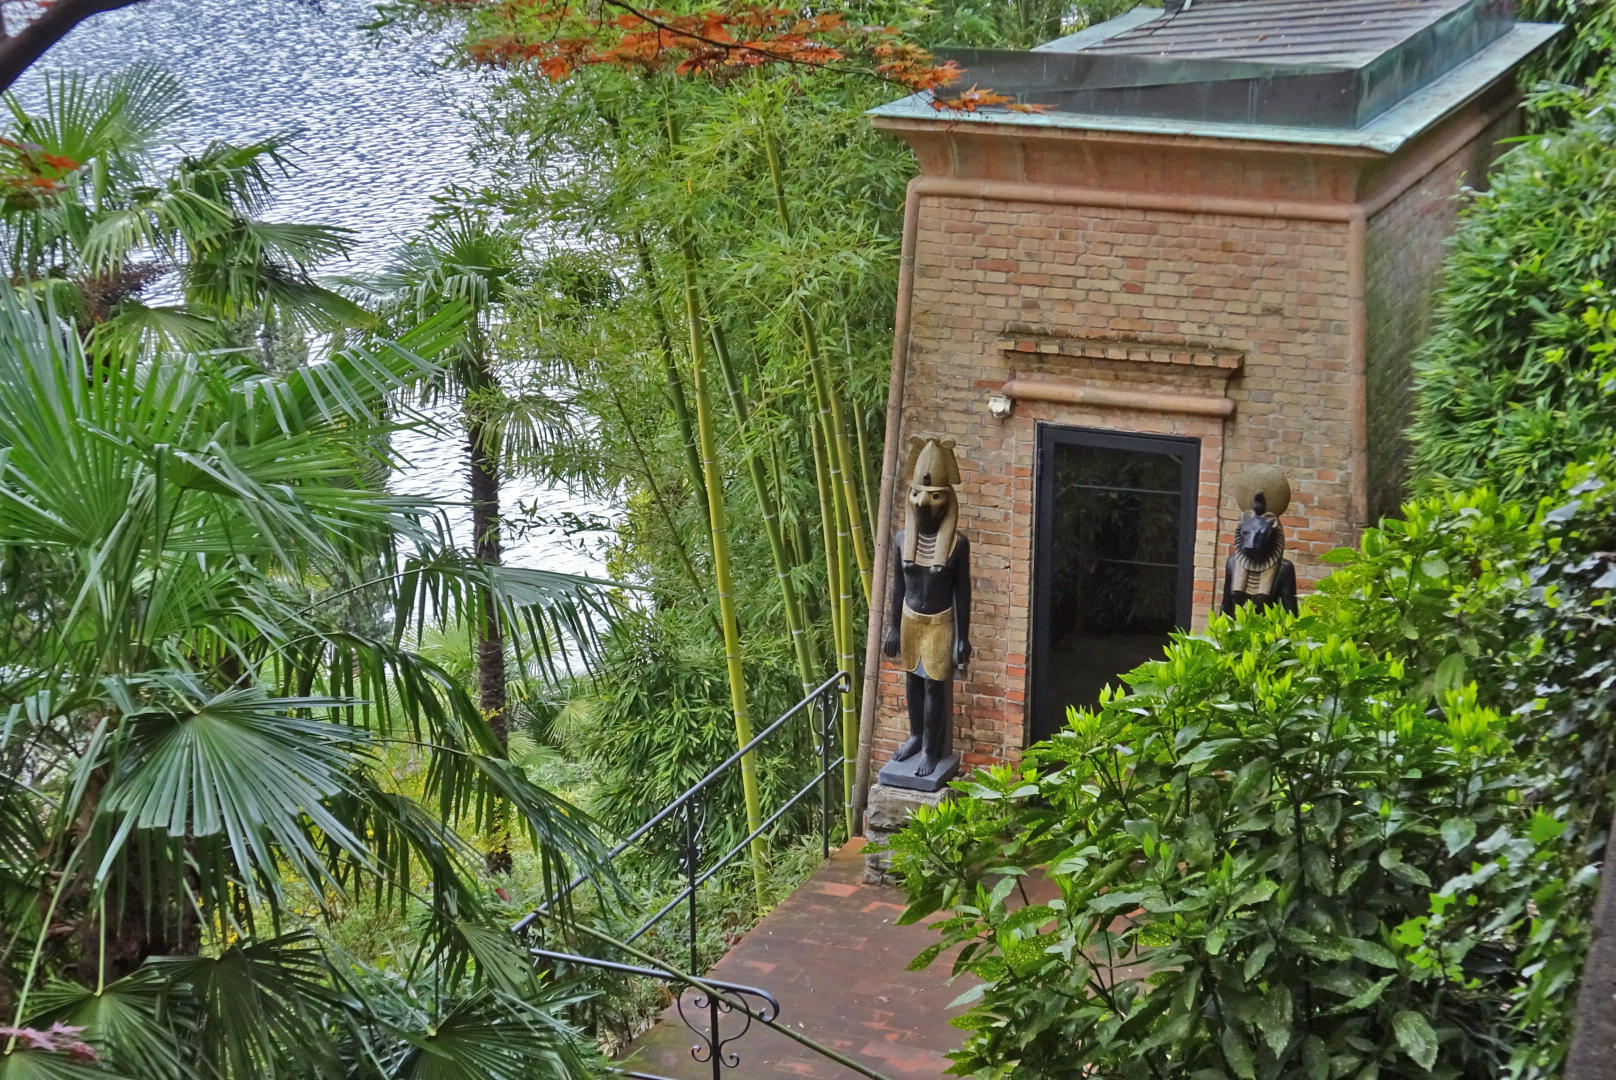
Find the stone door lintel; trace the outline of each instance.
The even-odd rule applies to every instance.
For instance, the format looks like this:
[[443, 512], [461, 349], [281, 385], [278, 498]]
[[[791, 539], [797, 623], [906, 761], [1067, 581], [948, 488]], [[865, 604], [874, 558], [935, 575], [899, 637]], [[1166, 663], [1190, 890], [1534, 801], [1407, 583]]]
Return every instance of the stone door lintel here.
[[[1181, 371], [1221, 376], [1224, 383], [1243, 366], [1243, 352], [1185, 343], [1109, 338], [1085, 338], [1033, 333], [1021, 333], [998, 340], [1000, 351], [1012, 355], [1081, 359], [1124, 363], [1159, 374]], [[1227, 396], [1130, 389], [1097, 385], [1091, 380], [1046, 373], [1012, 374], [999, 391], [1010, 399], [1226, 418], [1234, 413], [1235, 402]]]

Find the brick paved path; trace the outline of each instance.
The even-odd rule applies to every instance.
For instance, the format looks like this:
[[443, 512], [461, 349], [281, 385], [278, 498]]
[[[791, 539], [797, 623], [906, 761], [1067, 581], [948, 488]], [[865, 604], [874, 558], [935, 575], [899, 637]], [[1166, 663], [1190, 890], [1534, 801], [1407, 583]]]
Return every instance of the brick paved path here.
[[[712, 968], [711, 977], [767, 989], [781, 1001], [781, 1022], [893, 1079], [942, 1076], [949, 1063], [945, 1053], [961, 1044], [963, 1033], [947, 1024], [948, 1006], [969, 984], [944, 985], [946, 957], [924, 972], [908, 972], [907, 963], [937, 937], [926, 925], [893, 926], [903, 907], [899, 890], [862, 883], [862, 840], [856, 840], [842, 849], [753, 929]], [[757, 1025], [729, 1047], [741, 1060], [724, 1074], [737, 1080], [805, 1079], [856, 1080], [857, 1074], [828, 1062], [767, 1027]], [[683, 1080], [711, 1078], [711, 1065], [693, 1062], [688, 1051], [695, 1039], [670, 1008], [620, 1065]]]

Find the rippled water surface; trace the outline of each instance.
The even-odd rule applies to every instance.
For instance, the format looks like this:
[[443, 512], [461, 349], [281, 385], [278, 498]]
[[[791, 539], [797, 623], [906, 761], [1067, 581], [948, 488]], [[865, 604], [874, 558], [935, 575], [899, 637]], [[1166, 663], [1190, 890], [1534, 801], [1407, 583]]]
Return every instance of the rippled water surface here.
[[[296, 132], [295, 173], [277, 183], [278, 200], [269, 218], [339, 225], [355, 231], [357, 244], [351, 263], [326, 268], [334, 274], [373, 270], [386, 263], [389, 252], [424, 223], [432, 208], [431, 196], [448, 183], [474, 180], [467, 153], [473, 130], [458, 110], [476, 99], [478, 80], [470, 73], [432, 71], [433, 49], [424, 43], [380, 42], [359, 27], [371, 16], [365, 0], [326, 0], [317, 8], [291, 0], [145, 0], [136, 6], [96, 16], [51, 51], [15, 87], [29, 104], [39, 102], [46, 74], [66, 70], [107, 73], [139, 59], [162, 63], [183, 80], [196, 106], [178, 135], [181, 146], [194, 149], [217, 137], [241, 142], [276, 133]], [[394, 478], [395, 490], [453, 500], [464, 499], [464, 438], [456, 431], [441, 439], [409, 435], [398, 447], [411, 463]], [[507, 555], [512, 564], [598, 574], [601, 533], [569, 537], [554, 527], [521, 528], [514, 522]], [[607, 509], [519, 479], [506, 484], [507, 509], [522, 504], [546, 516], [600, 514]], [[459, 541], [466, 542], [467, 514], [458, 506], [450, 513]]]

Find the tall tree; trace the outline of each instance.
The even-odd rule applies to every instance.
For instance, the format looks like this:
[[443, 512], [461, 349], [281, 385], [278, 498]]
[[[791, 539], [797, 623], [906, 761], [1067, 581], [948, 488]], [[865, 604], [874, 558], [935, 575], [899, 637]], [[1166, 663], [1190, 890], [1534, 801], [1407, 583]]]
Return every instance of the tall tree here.
[[[465, 435], [472, 554], [487, 567], [502, 565], [501, 492], [506, 444], [514, 439], [527, 451], [565, 437], [566, 415], [554, 400], [528, 383], [521, 394], [502, 384], [502, 373], [513, 366], [512, 358], [501, 354], [501, 337], [506, 308], [515, 301], [531, 276], [517, 234], [481, 213], [453, 207], [438, 215], [419, 238], [402, 247], [391, 267], [373, 284], [384, 298], [384, 314], [403, 328], [433, 318], [443, 307], [458, 304], [466, 313], [449, 354], [452, 359], [432, 389], [458, 401]], [[488, 597], [474, 630], [479, 705], [501, 747], [508, 743], [510, 727], [508, 711], [507, 634], [499, 606]], [[497, 841], [488, 858], [491, 870], [508, 870], [510, 853]]]

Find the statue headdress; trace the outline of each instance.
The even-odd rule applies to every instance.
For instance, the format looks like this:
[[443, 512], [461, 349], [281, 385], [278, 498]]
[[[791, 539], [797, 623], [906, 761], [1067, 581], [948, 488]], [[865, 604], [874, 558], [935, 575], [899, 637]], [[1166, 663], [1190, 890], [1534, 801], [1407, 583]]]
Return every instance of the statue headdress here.
[[1253, 560], [1237, 544], [1231, 556], [1249, 583], [1242, 587], [1245, 591], [1265, 594], [1272, 590], [1273, 576], [1283, 559], [1285, 550], [1285, 534], [1278, 518], [1288, 507], [1291, 497], [1290, 485], [1283, 471], [1276, 467], [1260, 466], [1248, 470], [1233, 481], [1233, 494], [1242, 513], [1242, 519], [1267, 518], [1274, 525], [1269, 550], [1261, 559]]
[[[1291, 489], [1285, 473], [1280, 468], [1269, 466], [1252, 467], [1234, 479], [1231, 486], [1236, 503], [1242, 514], [1249, 512], [1272, 515], [1276, 518], [1284, 513], [1288, 506], [1291, 496]], [[1260, 511], [1253, 505], [1259, 496], [1263, 498], [1263, 507]]]
[[904, 469], [910, 479], [909, 486], [950, 492], [949, 504], [936, 535], [936, 541], [928, 558], [916, 560], [919, 534], [913, 505], [905, 495], [905, 522], [901, 557], [906, 562], [922, 562], [928, 565], [943, 565], [952, 554], [958, 525], [959, 505], [953, 489], [961, 482], [954, 451], [954, 440], [924, 439], [911, 435]]

